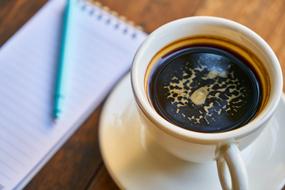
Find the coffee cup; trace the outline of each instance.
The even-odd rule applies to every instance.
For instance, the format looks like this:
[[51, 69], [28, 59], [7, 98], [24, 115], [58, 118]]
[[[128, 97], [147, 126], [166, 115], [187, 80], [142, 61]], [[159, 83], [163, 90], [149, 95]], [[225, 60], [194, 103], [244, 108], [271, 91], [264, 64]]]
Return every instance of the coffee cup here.
[[[151, 135], [162, 148], [175, 156], [187, 161], [203, 163], [209, 161], [216, 161], [218, 173], [221, 185], [223, 189], [243, 190], [248, 189], [248, 178], [246, 168], [240, 152], [250, 145], [260, 134], [267, 125], [268, 122], [274, 113], [281, 97], [283, 82], [281, 67], [277, 58], [270, 46], [258, 35], [248, 28], [236, 22], [218, 17], [196, 16], [175, 20], [160, 27], [150, 34], [140, 47], [135, 55], [131, 71], [131, 83], [137, 106], [140, 116], [146, 127], [147, 133]], [[219, 39], [223, 39], [229, 42], [245, 48], [254, 54], [261, 64], [254, 67], [265, 71], [258, 74], [262, 81], [263, 99], [261, 105], [256, 113], [250, 120], [236, 128], [224, 131], [212, 132], [198, 131], [186, 129], [170, 121], [161, 115], [155, 108], [150, 97], [148, 84], [151, 79], [150, 74], [152, 68], [151, 64], [153, 59], [159, 52], [175, 42], [185, 39], [191, 39], [198, 36], [210, 36]], [[229, 171], [231, 181], [227, 180], [227, 167]]]

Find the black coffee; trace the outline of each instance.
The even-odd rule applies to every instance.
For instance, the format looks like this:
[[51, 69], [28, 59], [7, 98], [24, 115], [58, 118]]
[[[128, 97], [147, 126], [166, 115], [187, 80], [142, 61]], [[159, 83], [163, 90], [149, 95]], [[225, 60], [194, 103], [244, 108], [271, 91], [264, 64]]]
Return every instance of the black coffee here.
[[238, 55], [224, 49], [213, 46], [205, 46], [192, 46], [179, 49], [169, 53], [158, 60], [155, 64], [150, 75], [149, 86], [149, 95], [152, 103], [157, 112], [167, 120], [172, 123], [183, 128], [200, 132], [219, 132], [231, 130], [239, 127], [248, 122], [256, 113], [260, 105], [261, 99], [261, 89], [258, 78], [245, 59]]

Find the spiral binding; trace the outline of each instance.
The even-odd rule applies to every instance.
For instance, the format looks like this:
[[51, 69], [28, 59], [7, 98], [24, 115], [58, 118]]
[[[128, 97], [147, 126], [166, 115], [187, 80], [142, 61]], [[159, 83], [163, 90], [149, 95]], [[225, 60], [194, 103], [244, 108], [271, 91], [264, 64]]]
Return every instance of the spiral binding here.
[[[130, 35], [130, 37], [134, 39], [136, 38], [138, 34], [137, 31], [129, 31], [131, 30], [127, 27], [128, 25], [142, 32], [144, 32], [143, 31], [142, 27], [135, 25], [134, 22], [131, 21], [127, 19], [124, 16], [120, 15], [115, 11], [110, 10], [110, 8], [101, 4], [100, 2], [93, 0], [77, 0], [81, 9], [82, 10], [88, 12], [89, 16], [90, 14], [91, 16], [96, 14], [96, 16], [95, 16], [97, 20], [101, 20], [104, 19], [105, 24], [108, 25], [112, 26], [114, 29], [119, 30], [125, 35]], [[110, 22], [114, 20], [108, 15], [106, 18], [106, 14], [105, 15], [103, 11], [104, 11], [117, 19], [116, 20], [115, 24]], [[126, 27], [122, 28], [120, 27], [121, 25], [120, 21], [121, 22], [123, 22]], [[95, 9], [94, 6], [94, 5], [99, 8], [100, 9]], [[102, 16], [104, 15], [105, 17]]]

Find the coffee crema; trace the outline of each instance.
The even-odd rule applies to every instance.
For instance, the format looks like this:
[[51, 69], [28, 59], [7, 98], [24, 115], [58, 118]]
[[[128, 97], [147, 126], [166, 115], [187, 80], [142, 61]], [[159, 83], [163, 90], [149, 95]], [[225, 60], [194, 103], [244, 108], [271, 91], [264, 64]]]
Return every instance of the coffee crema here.
[[189, 38], [175, 42], [163, 49], [153, 58], [149, 65], [145, 80], [145, 87], [148, 93], [150, 101], [157, 112], [164, 118], [170, 122], [180, 127], [191, 130], [201, 132], [221, 132], [231, 130], [240, 127], [250, 121], [262, 108], [266, 103], [269, 90], [268, 83], [263, 80], [269, 80], [266, 74], [266, 70], [262, 67], [262, 63], [249, 51], [228, 41], [210, 37], [196, 37], [194, 38]]

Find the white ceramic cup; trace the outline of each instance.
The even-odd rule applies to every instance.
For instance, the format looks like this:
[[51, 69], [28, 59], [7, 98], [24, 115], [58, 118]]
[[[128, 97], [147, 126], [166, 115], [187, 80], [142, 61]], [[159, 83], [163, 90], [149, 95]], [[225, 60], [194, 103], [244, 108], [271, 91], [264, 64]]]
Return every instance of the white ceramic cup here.
[[[282, 72], [277, 58], [273, 51], [263, 39], [250, 29], [236, 22], [225, 19], [214, 17], [197, 16], [176, 20], [162, 26], [150, 34], [138, 50], [135, 56], [131, 72], [131, 79], [133, 91], [140, 114], [142, 119], [145, 123], [146, 127], [149, 132], [163, 148], [172, 154], [182, 159], [194, 162], [203, 162], [212, 160], [216, 160], [221, 186], [225, 189], [243, 190], [248, 189], [248, 179], [245, 165], [242, 159], [240, 151], [252, 143], [259, 135], [274, 112], [279, 102], [282, 92]], [[271, 90], [270, 88], [269, 98], [266, 104], [260, 113], [252, 120], [243, 126], [239, 128], [224, 132], [212, 133], [202, 133], [184, 129], [169, 122], [157, 113], [149, 100], [145, 87], [145, 76], [149, 63], [156, 53], [169, 44], [178, 40], [199, 35], [214, 36], [229, 40], [248, 48], [261, 60], [269, 75]], [[227, 164], [231, 178], [231, 183], [227, 180], [226, 169]]]

